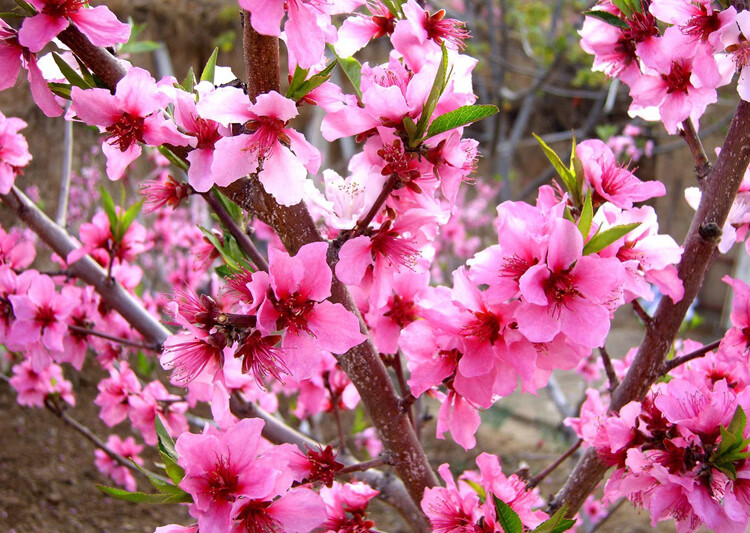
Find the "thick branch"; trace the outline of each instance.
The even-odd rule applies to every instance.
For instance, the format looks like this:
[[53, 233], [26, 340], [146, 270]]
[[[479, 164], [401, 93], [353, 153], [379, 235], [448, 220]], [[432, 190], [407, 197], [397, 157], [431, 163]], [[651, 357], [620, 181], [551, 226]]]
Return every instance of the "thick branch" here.
[[113, 56], [106, 49], [95, 46], [89, 40], [78, 28], [71, 24], [68, 28], [61, 32], [58, 36], [61, 42], [67, 46], [85, 63], [87, 67], [113, 91], [120, 79], [124, 77], [126, 73], [126, 68]]
[[[136, 299], [118, 283], [108, 278], [106, 271], [89, 256], [85, 256], [68, 267], [68, 271], [74, 276], [93, 286], [107, 305], [119, 312], [128, 323], [149, 341], [160, 346], [171, 334], [158, 320], [145, 310]], [[9, 194], [0, 196], [4, 204], [14, 210], [19, 218], [62, 258], [66, 258], [70, 252], [79, 247], [66, 231], [49, 218], [23, 193], [14, 186]]]
[[[724, 224], [750, 160], [750, 103], [741, 100], [738, 106], [716, 164], [707, 178], [700, 203], [683, 246], [684, 250], [678, 269], [685, 291], [683, 299], [676, 304], [667, 297], [662, 298], [653, 319], [652, 327], [648, 328], [635, 359], [624, 379], [613, 395], [611, 409], [617, 412], [628, 402], [641, 400], [655, 381], [662, 375], [665, 358], [676, 337], [689, 307], [703, 283], [706, 271], [721, 234], [720, 229]], [[567, 503], [569, 517], [575, 514], [587, 496], [604, 476], [607, 468], [598, 458], [592, 447], [585, 454], [551, 505], [555, 509]]]

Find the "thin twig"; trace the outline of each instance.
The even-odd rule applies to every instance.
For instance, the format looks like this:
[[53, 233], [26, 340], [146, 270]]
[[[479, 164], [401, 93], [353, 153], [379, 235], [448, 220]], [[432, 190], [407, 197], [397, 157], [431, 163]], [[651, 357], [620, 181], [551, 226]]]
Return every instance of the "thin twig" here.
[[142, 349], [158, 353], [162, 352], [158, 345], [151, 344], [134, 341], [127, 339], [114, 336], [98, 331], [75, 325], [68, 325], [69, 330], [86, 335], [90, 335], [102, 338], [112, 342], [135, 348]]
[[550, 465], [537, 475], [527, 482], [527, 489], [531, 489], [535, 487], [545, 478], [558, 467], [568, 458], [576, 452], [581, 445], [583, 440], [579, 438], [576, 442]]
[[653, 319], [646, 311], [637, 299], [631, 302], [634, 311], [638, 317], [639, 317], [646, 327], [650, 327], [653, 323]]
[[675, 368], [690, 361], [704, 356], [709, 352], [719, 347], [722, 339], [719, 339], [690, 353], [665, 361], [662, 367], [662, 375], [666, 374]]
[[413, 427], [416, 429], [415, 419], [412, 407], [416, 399], [411, 393], [410, 389], [406, 381], [401, 360], [401, 352], [399, 349], [393, 359], [392, 367], [396, 375], [402, 400], [402, 405], [406, 412]]
[[121, 465], [148, 478], [150, 477], [157, 478], [161, 481], [171, 484], [171, 481], [165, 477], [143, 468], [138, 468], [135, 463], [131, 460], [114, 451], [87, 427], [75, 419], [69, 416], [63, 408], [54, 404], [48, 397], [45, 401], [45, 407], [68, 425], [79, 433], [85, 438], [112, 458], [116, 462]]
[[385, 465], [390, 464], [386, 458], [382, 456], [375, 457], [377, 458], [366, 461], [350, 465], [338, 471], [337, 475], [353, 473], [354, 472], [362, 472]]
[[622, 497], [613, 504], [608, 508], [607, 513], [602, 519], [591, 527], [588, 531], [588, 533], [594, 533], [606, 522], [618, 511], [627, 500], [626, 498]]
[[599, 348], [599, 349], [602, 360], [608, 380], [609, 384], [609, 389], [610, 393], [613, 393], [619, 384], [619, 381], [617, 377], [610, 357], [606, 349], [607, 348], [603, 346]]
[[365, 216], [357, 222], [353, 236], [361, 235], [367, 228], [372, 220], [375, 218], [382, 208], [383, 205], [390, 195], [399, 178], [397, 174], [393, 172], [384, 185], [382, 190]]
[[236, 240], [240, 248], [259, 270], [268, 271], [268, 264], [263, 256], [256, 247], [245, 231], [240, 228], [211, 190], [201, 194], [201, 195]]
[[696, 164], [695, 169], [697, 177], [700, 183], [707, 177], [711, 170], [711, 165], [702, 143], [692, 123], [691, 119], [686, 119], [682, 124], [682, 128], [680, 134], [688, 145]]
[[345, 433], [344, 432], [337, 403], [338, 404], [339, 395], [334, 392], [329, 380], [329, 375], [327, 372], [324, 376], [325, 385], [330, 395], [331, 399], [332, 412], [338, 432], [339, 448], [340, 453], [347, 454]]
[[[65, 121], [64, 123], [62, 167], [60, 191], [57, 209], [56, 222], [63, 228], [67, 227], [67, 215], [71, 180], [72, 176], [73, 129], [73, 121]], [[66, 105], [66, 112], [70, 106], [70, 101]]]

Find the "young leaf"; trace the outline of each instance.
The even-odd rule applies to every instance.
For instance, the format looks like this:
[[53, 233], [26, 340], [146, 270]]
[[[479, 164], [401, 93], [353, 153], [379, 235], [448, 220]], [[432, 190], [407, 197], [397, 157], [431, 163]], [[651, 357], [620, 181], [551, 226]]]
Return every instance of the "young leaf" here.
[[69, 100], [71, 99], [71, 85], [63, 83], [49, 82], [48, 85], [51, 91], [56, 95]]
[[505, 533], [523, 533], [523, 524], [518, 514], [506, 503], [493, 495], [497, 515], [497, 519]]
[[216, 196], [230, 216], [235, 222], [240, 222], [243, 216], [243, 212], [241, 208], [235, 203], [216, 188], [214, 187], [212, 190], [215, 196]]
[[130, 42], [123, 45], [119, 52], [121, 54], [126, 54], [131, 55], [143, 53], [150, 53], [163, 47], [163, 44], [150, 40], [143, 40], [145, 41]]
[[128, 229], [139, 213], [142, 207], [144, 200], [140, 200], [125, 211], [125, 213], [121, 216], [118, 230], [121, 238], [123, 238]]
[[200, 81], [207, 81], [212, 84], [214, 83], [215, 69], [219, 50], [217, 46], [213, 51], [206, 64], [201, 74]]
[[71, 85], [84, 89], [88, 89], [93, 86], [88, 83], [60, 56], [56, 52], [52, 52], [52, 55], [55, 62], [63, 75]]
[[447, 50], [444, 44], [442, 44], [442, 57], [430, 92], [424, 104], [419, 121], [417, 123], [417, 130], [412, 148], [421, 141], [423, 136], [427, 130], [428, 123], [447, 84], [448, 58]]
[[113, 200], [111, 196], [107, 190], [102, 186], [100, 186], [100, 191], [102, 199], [103, 204], [103, 208], [107, 216], [110, 223], [110, 230], [114, 236], [117, 231], [118, 218], [115, 205]]
[[631, 223], [627, 224], [614, 226], [602, 232], [597, 232], [585, 245], [583, 251], [583, 255], [587, 255], [599, 252], [640, 225], [640, 223]]
[[136, 503], [148, 503], [159, 504], [166, 503], [166, 500], [170, 498], [170, 495], [161, 493], [155, 494], [151, 494], [140, 492], [131, 492], [118, 488], [97, 484], [96, 487], [104, 493], [118, 499]]
[[403, 120], [403, 125], [406, 132], [409, 138], [410, 142], [414, 141], [419, 142], [416, 138], [417, 128], [416, 124], [412, 118], [407, 115]]
[[567, 511], [567, 505], [562, 506], [554, 515], [534, 529], [532, 533], [559, 533], [571, 529], [577, 521], [564, 518]]
[[342, 58], [336, 55], [337, 62], [351, 83], [355, 90], [358, 99], [361, 100], [362, 94], [360, 89], [361, 71], [361, 65], [354, 57]]
[[299, 101], [312, 91], [330, 79], [331, 74], [336, 65], [336, 61], [331, 61], [323, 70], [307, 79], [308, 69], [301, 69], [298, 65], [288, 88], [286, 96], [295, 101]]
[[747, 420], [746, 414], [740, 405], [738, 405], [733, 416], [732, 420], [727, 428], [730, 432], [734, 434], [740, 439], [742, 439]]
[[16, 0], [16, 3], [31, 16], [36, 15], [37, 13], [36, 9], [29, 3], [23, 0]]
[[589, 188], [582, 208], [580, 218], [577, 226], [581, 233], [584, 240], [588, 237], [591, 228], [593, 217], [592, 194]]
[[497, 107], [493, 105], [471, 105], [460, 107], [457, 109], [439, 116], [430, 125], [427, 134], [425, 138], [428, 138], [491, 116], [495, 114], [499, 111]]
[[602, 10], [592, 10], [582, 13], [586, 16], [590, 16], [601, 20], [613, 26], [623, 29], [629, 29], [629, 25], [624, 21], [615, 15], [606, 11]]
[[195, 85], [196, 85], [196, 79], [194, 71], [192, 65], [188, 71], [187, 75], [180, 85], [186, 92], [192, 93]]
[[174, 165], [182, 170], [186, 172], [189, 168], [188, 163], [183, 160], [173, 153], [170, 149], [163, 145], [158, 147], [158, 151], [163, 155]]
[[159, 445], [169, 457], [175, 461], [178, 461], [178, 456], [175, 450], [175, 445], [173, 440], [162, 421], [160, 416], [155, 416], [155, 428]]
[[574, 198], [580, 198], [576, 191], [577, 187], [576, 181], [570, 170], [566, 167], [560, 158], [540, 137], [533, 133], [532, 134], [539, 143], [548, 159], [550, 161], [560, 177], [563, 181], [565, 186]]
[[233, 259], [227, 252], [213, 233], [202, 226], [198, 226], [201, 231], [208, 240], [213, 244], [215, 248], [219, 253], [229, 268], [230, 268], [236, 271], [240, 270], [238, 265]]

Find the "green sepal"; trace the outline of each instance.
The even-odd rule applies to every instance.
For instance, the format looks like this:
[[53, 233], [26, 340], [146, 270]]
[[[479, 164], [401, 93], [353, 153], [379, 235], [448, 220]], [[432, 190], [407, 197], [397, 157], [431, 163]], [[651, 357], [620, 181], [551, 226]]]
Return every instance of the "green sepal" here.
[[497, 516], [497, 520], [505, 533], [523, 533], [523, 524], [518, 514], [505, 502], [493, 495]]
[[428, 138], [453, 129], [464, 126], [491, 116], [500, 111], [495, 105], [470, 105], [468, 106], [463, 106], [435, 118], [430, 125], [425, 138]]
[[585, 245], [583, 249], [583, 255], [588, 255], [599, 252], [622, 237], [626, 235], [640, 225], [640, 223], [631, 223], [611, 227], [604, 231], [598, 231]]
[[202, 72], [200, 77], [200, 81], [207, 81], [212, 84], [214, 84], [216, 64], [219, 50], [217, 46], [213, 51], [206, 64]]
[[618, 28], [627, 30], [631, 27], [624, 21], [615, 15], [606, 11], [602, 10], [591, 10], [583, 13], [584, 16], [588, 16], [600, 19], [610, 25]]

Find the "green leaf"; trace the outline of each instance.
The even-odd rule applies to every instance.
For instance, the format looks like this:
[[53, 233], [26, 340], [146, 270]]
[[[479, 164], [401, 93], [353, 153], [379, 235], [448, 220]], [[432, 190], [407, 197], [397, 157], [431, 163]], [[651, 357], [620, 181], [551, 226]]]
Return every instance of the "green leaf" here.
[[568, 507], [565, 505], [559, 509], [554, 515], [534, 529], [532, 533], [559, 533], [571, 529], [577, 521], [564, 518]]
[[523, 524], [518, 514], [506, 503], [493, 495], [497, 515], [497, 519], [505, 533], [523, 533]]
[[411, 144], [413, 148], [419, 143], [427, 130], [428, 124], [447, 83], [448, 61], [447, 49], [444, 43], [441, 44], [442, 56], [431, 90], [423, 106], [419, 121], [417, 123], [417, 130], [414, 140]]
[[741, 440], [746, 426], [747, 420], [746, 414], [739, 404], [736, 409], [732, 419], [727, 429], [734, 434]]
[[566, 205], [563, 212], [563, 218], [575, 224], [575, 221], [572, 215], [568, 206]]
[[467, 479], [463, 480], [476, 492], [479, 497], [480, 502], [484, 502], [486, 499], [486, 492], [483, 486], [478, 482]]
[[403, 125], [406, 132], [409, 138], [411, 145], [411, 141], [419, 141], [415, 138], [417, 131], [417, 126], [413, 119], [407, 115], [403, 119]]
[[95, 486], [101, 491], [106, 494], [122, 500], [137, 503], [141, 503], [164, 504], [172, 495], [160, 493], [156, 494], [151, 494], [140, 492], [131, 492], [121, 489], [98, 484]]
[[626, 235], [631, 231], [638, 227], [641, 223], [632, 223], [628, 224], [614, 226], [602, 232], [597, 232], [585, 245], [583, 251], [583, 255], [587, 255], [599, 252], [620, 238]]
[[565, 186], [574, 197], [580, 198], [580, 194], [576, 192], [577, 186], [575, 177], [565, 165], [560, 158], [540, 137], [533, 133], [532, 134], [534, 137], [542, 147], [543, 151], [563, 181]]
[[36, 15], [37, 13], [36, 9], [29, 3], [23, 0], [16, 0], [16, 3], [25, 11], [30, 15]]
[[100, 186], [100, 191], [102, 199], [103, 204], [103, 208], [107, 216], [110, 223], [110, 230], [114, 236], [117, 233], [118, 219], [116, 207], [112, 198], [108, 191], [102, 186]]
[[401, 6], [404, 2], [400, 0], [381, 0], [382, 2], [388, 9], [393, 16], [397, 18], [404, 18], [400, 15], [402, 14]]
[[584, 240], [587, 239], [591, 228], [593, 217], [592, 194], [591, 189], [589, 189], [582, 207], [581, 214], [577, 226], [581, 233]]
[[191, 65], [188, 71], [187, 75], [180, 85], [186, 92], [192, 93], [196, 84], [196, 79], [194, 71]]
[[155, 416], [155, 427], [158, 443], [161, 449], [163, 448], [164, 453], [174, 461], [178, 461], [178, 456], [175, 449], [175, 444], [172, 438], [169, 434], [159, 415]]
[[51, 91], [56, 95], [69, 100], [71, 99], [71, 90], [72, 86], [69, 84], [53, 82], [49, 82], [48, 85]]
[[582, 13], [586, 16], [590, 16], [601, 20], [613, 26], [623, 29], [629, 29], [630, 27], [627, 23], [615, 15], [606, 11], [602, 10], [592, 10]]
[[297, 66], [286, 95], [289, 98], [298, 101], [302, 99], [315, 89], [330, 79], [331, 74], [336, 65], [336, 61], [331, 61], [323, 70], [307, 79], [308, 69], [302, 69]]
[[216, 63], [217, 61], [219, 49], [217, 46], [213, 51], [206, 64], [202, 72], [200, 77], [200, 81], [207, 81], [212, 84], [214, 83]]
[[175, 154], [167, 147], [162, 145], [158, 147], [158, 151], [163, 155], [173, 164], [177, 167], [186, 172], [189, 168], [188, 163], [180, 158]]
[[457, 109], [439, 116], [430, 125], [425, 139], [453, 129], [469, 124], [496, 114], [499, 110], [495, 105], [471, 105], [469, 106], [462, 106]]
[[630, 0], [612, 0], [612, 4], [615, 5], [627, 18], [633, 14], [633, 9]]
[[64, 76], [71, 85], [84, 89], [88, 89], [93, 86], [88, 83], [56, 52], [52, 52], [53, 59]]
[[363, 97], [360, 89], [361, 73], [361, 64], [354, 57], [342, 58], [337, 55], [337, 62], [351, 83], [359, 100]]

